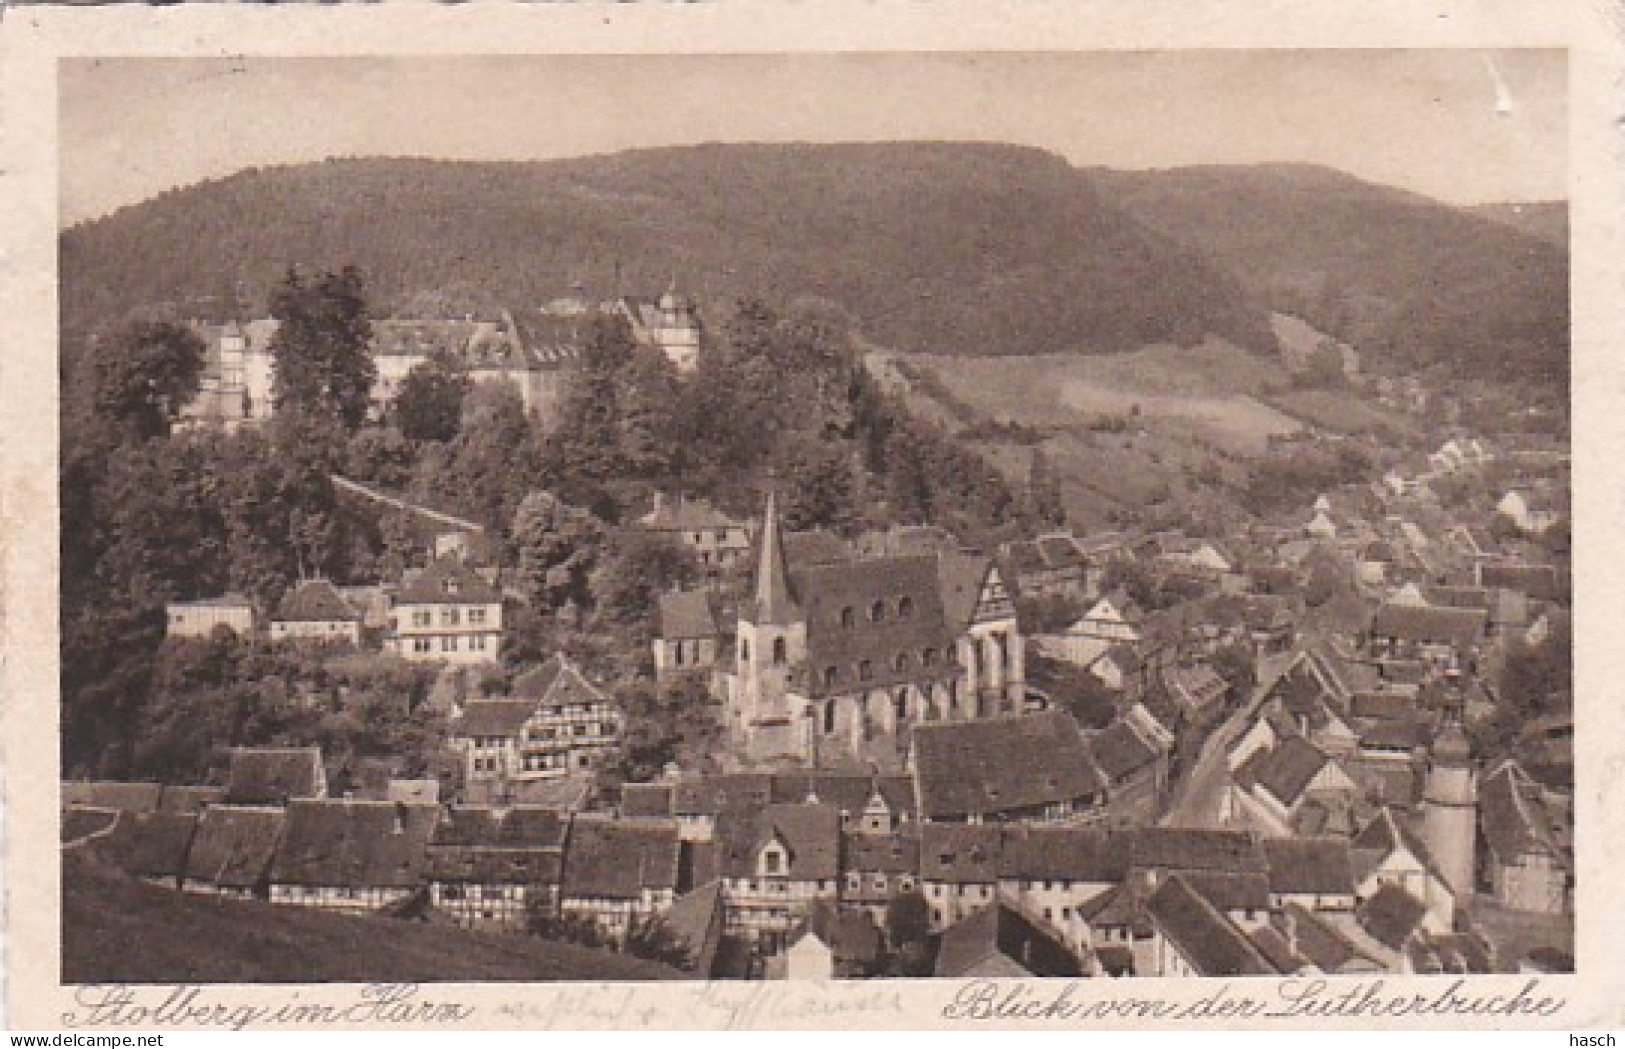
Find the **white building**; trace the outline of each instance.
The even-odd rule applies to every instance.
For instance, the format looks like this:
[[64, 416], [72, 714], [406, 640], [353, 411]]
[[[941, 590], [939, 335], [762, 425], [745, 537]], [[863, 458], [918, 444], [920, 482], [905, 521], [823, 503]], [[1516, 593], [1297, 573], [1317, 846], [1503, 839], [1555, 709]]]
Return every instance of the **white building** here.
[[406, 582], [396, 595], [385, 649], [412, 661], [472, 664], [496, 662], [502, 637], [502, 606], [500, 593], [468, 564], [454, 556], [443, 556]]

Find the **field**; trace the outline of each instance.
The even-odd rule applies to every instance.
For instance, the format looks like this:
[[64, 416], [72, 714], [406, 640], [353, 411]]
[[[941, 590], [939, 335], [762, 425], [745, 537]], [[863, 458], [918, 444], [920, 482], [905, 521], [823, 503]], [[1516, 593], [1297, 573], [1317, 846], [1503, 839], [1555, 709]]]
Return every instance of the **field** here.
[[1156, 345], [1132, 353], [1092, 356], [1064, 355], [942, 359], [917, 355], [901, 358], [913, 368], [935, 372], [953, 396], [991, 418], [1038, 427], [1103, 427], [1118, 422], [1190, 439], [1238, 455], [1262, 453], [1270, 436], [1296, 432], [1303, 424], [1259, 399], [1284, 390], [1284, 377], [1277, 365], [1221, 341], [1211, 340], [1193, 348]]
[[664, 966], [606, 952], [520, 936], [504, 936], [382, 918], [319, 913], [308, 909], [258, 902], [187, 895], [137, 882], [84, 856], [67, 855], [63, 864], [62, 980], [72, 983], [363, 982], [610, 980], [679, 979], [682, 974]]

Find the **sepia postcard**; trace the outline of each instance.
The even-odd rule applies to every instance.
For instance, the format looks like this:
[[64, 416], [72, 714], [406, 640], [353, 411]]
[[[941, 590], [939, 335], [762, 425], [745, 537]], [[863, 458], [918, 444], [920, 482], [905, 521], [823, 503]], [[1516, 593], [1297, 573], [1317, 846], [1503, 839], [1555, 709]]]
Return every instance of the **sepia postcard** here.
[[1622, 331], [1622, 44], [1608, 17], [1586, 5], [1435, 2], [1394, 4], [977, 3], [14, 8], [0, 35], [5, 112], [5, 1008], [12, 1028], [66, 1031], [688, 1028], [1552, 1028], [1619, 1027], [1620, 776]]

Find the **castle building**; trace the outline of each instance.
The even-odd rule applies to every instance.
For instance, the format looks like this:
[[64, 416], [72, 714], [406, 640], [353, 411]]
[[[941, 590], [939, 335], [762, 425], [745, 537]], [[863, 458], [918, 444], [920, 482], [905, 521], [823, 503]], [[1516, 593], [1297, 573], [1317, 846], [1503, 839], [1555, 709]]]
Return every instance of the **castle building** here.
[[1423, 802], [1423, 836], [1443, 879], [1459, 900], [1470, 899], [1475, 886], [1478, 815], [1477, 783], [1468, 740], [1458, 720], [1451, 716], [1433, 743]]
[[701, 343], [702, 329], [697, 308], [691, 299], [678, 291], [674, 282], [656, 302], [627, 296], [617, 302], [617, 311], [629, 321], [634, 339], [640, 344], [660, 349], [680, 373], [690, 373], [697, 367]]
[[898, 766], [907, 750], [910, 726], [925, 721], [989, 717], [1022, 709], [1025, 698], [1023, 645], [1013, 604], [996, 567], [987, 557], [956, 552], [791, 564], [770, 494], [760, 537], [754, 597], [743, 604], [739, 615], [732, 673], [723, 674], [730, 733], [750, 760], [790, 758], [817, 766], [854, 759], [887, 767]]

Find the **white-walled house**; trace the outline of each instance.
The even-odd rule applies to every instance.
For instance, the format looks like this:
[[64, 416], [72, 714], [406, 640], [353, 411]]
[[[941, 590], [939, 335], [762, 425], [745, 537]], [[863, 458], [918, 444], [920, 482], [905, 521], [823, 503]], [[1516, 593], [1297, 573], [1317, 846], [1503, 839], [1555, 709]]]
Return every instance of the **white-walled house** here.
[[463, 559], [450, 555], [439, 558], [405, 583], [395, 597], [386, 649], [409, 660], [421, 662], [433, 661], [460, 664], [494, 663], [498, 658], [502, 634], [502, 604], [500, 594]]

